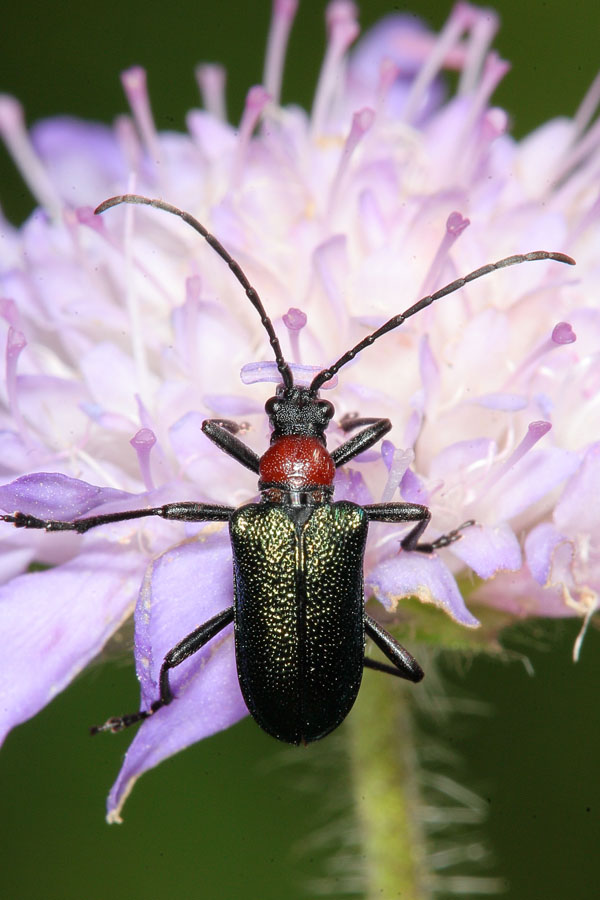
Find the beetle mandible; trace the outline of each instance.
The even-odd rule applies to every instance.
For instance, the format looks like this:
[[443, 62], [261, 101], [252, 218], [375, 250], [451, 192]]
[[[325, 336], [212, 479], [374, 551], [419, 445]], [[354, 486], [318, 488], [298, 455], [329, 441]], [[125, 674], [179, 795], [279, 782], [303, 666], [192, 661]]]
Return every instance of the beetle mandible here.
[[[391, 502], [361, 506], [348, 501], [333, 502], [334, 471], [378, 442], [393, 427], [386, 418], [353, 418], [341, 422], [345, 431], [359, 430], [331, 452], [327, 452], [325, 432], [335, 412], [331, 402], [319, 398], [319, 389], [361, 351], [440, 298], [497, 269], [529, 261], [549, 259], [574, 264], [564, 253], [541, 251], [511, 256], [480, 268], [425, 297], [362, 339], [330, 366], [317, 373], [308, 387], [296, 385], [272, 324], [257, 293], [238, 264], [216, 238], [193, 216], [163, 201], [128, 193], [104, 201], [96, 210], [97, 214], [123, 203], [145, 204], [178, 216], [200, 234], [229, 267], [259, 315], [272, 347], [281, 382], [265, 407], [272, 429], [270, 448], [260, 457], [237, 437], [238, 425], [226, 420], [205, 420], [201, 430], [223, 451], [259, 476], [260, 501], [237, 508], [192, 502], [171, 503], [158, 507], [87, 517], [68, 522], [41, 519], [18, 512], [0, 518], [19, 527], [82, 533], [103, 524], [148, 516], [187, 522], [228, 522], [233, 554], [234, 603], [192, 632], [166, 654], [159, 673], [159, 695], [149, 709], [111, 719], [90, 731], [117, 731], [145, 719], [173, 701], [168, 674], [233, 621], [239, 683], [249, 711], [262, 729], [280, 740], [297, 745], [323, 738], [343, 721], [355, 701], [365, 666], [418, 683], [425, 673], [409, 652], [364, 611], [363, 561], [369, 521], [415, 524], [401, 542], [402, 550], [431, 553], [458, 540], [470, 521], [428, 543], [420, 540], [431, 517], [427, 507], [413, 503]], [[370, 636], [392, 665], [365, 657], [365, 636]]]

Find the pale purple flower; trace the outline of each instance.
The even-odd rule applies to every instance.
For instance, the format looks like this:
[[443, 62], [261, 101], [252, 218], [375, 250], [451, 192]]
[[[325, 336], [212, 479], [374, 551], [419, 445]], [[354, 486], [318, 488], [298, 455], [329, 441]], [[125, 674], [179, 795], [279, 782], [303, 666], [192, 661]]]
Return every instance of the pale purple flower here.
[[[577, 270], [540, 261], [490, 275], [427, 309], [343, 368], [332, 394], [338, 422], [344, 414], [388, 416], [395, 425], [387, 440], [338, 472], [335, 496], [365, 503], [400, 499], [428, 504], [432, 512], [431, 537], [476, 519], [458, 543], [432, 556], [398, 551], [402, 532], [390, 526], [373, 526], [366, 561], [366, 589], [392, 611], [406, 595], [437, 604], [462, 625], [477, 626], [456, 584], [472, 571], [480, 578], [471, 599], [515, 614], [591, 617], [600, 589], [600, 522], [598, 514], [600, 411], [600, 312], [597, 299], [599, 124], [590, 124], [600, 92], [597, 80], [575, 118], [550, 121], [520, 143], [509, 137], [507, 113], [490, 105], [491, 94], [508, 67], [490, 47], [497, 23], [493, 13], [458, 3], [441, 33], [435, 36], [411, 17], [390, 16], [350, 49], [358, 33], [354, 4], [338, 0], [327, 7], [328, 42], [311, 112], [279, 105], [281, 74], [295, 2], [275, 2], [263, 86], [251, 88], [239, 126], [224, 121], [224, 73], [213, 65], [196, 71], [205, 109], [189, 111], [187, 134], [156, 132], [142, 69], [130, 69], [122, 78], [132, 113], [109, 127], [63, 118], [40, 122], [27, 135], [16, 100], [0, 100], [0, 131], [41, 208], [18, 230], [3, 221], [0, 314], [6, 370], [1, 415], [2, 509], [61, 519], [188, 499], [237, 506], [256, 496], [256, 478], [206, 440], [199, 427], [208, 416], [244, 421], [244, 439], [259, 455], [269, 445], [264, 403], [277, 379], [264, 330], [238, 283], [217, 256], [182, 222], [154, 210], [126, 207], [95, 218], [91, 210], [104, 198], [130, 190], [162, 198], [191, 212], [220, 238], [258, 289], [299, 380], [326, 365], [384, 321], [441, 285], [499, 257], [536, 249], [561, 250], [577, 258]], [[148, 518], [105, 526], [82, 536], [1, 529], [0, 629], [3, 636], [2, 733], [35, 714], [83, 668], [135, 608], [137, 670], [145, 708], [158, 697], [157, 676], [164, 654], [192, 629], [232, 604], [231, 555], [226, 527], [216, 524], [188, 526]], [[140, 726], [109, 799], [109, 819], [116, 820], [137, 776], [176, 751], [247, 714], [237, 683], [230, 628], [172, 673], [176, 701]], [[440, 75], [445, 66], [459, 71], [458, 93], [445, 101]], [[24, 575], [33, 560], [54, 568]], [[330, 428], [330, 447], [342, 442], [342, 431]]]

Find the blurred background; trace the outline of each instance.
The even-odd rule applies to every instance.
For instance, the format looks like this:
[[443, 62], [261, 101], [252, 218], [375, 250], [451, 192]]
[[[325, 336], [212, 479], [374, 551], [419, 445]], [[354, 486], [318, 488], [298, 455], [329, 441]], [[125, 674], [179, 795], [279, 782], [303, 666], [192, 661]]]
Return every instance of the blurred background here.
[[[142, 778], [125, 808], [123, 826], [104, 824], [104, 800], [131, 737], [127, 734], [90, 740], [86, 727], [108, 715], [137, 708], [138, 688], [128, 652], [95, 665], [41, 714], [12, 733], [0, 755], [0, 895], [11, 900], [95, 900], [145, 897], [265, 900], [356, 896], [360, 864], [346, 782], [344, 727], [327, 741], [305, 749], [286, 748], [266, 736], [249, 720], [182, 753]], [[483, 841], [493, 852], [485, 864], [469, 873], [508, 880], [507, 896], [521, 900], [598, 897], [597, 853], [600, 817], [598, 704], [595, 695], [600, 669], [600, 634], [591, 627], [577, 666], [570, 659], [578, 622], [528, 624], [512, 630], [505, 643], [515, 651], [512, 662], [446, 656], [439, 661], [439, 689], [444, 700], [422, 718], [423, 747], [439, 746], [439, 770], [478, 795], [469, 841]], [[230, 120], [238, 121], [247, 88], [260, 80], [271, 4], [223, 0], [219, 3], [104, 0], [103, 4], [40, 3], [24, 0], [4, 10], [1, 89], [22, 99], [28, 121], [64, 113], [107, 122], [127, 109], [117, 75], [133, 62], [146, 66], [157, 128], [183, 129], [185, 111], [199, 103], [192, 69], [199, 60], [219, 61], [227, 67]], [[590, 0], [581, 0], [569, 10], [560, 0], [502, 0], [502, 28], [494, 45], [514, 66], [495, 95], [495, 102], [510, 110], [517, 138], [556, 115], [572, 115], [599, 67], [600, 6]], [[292, 32], [284, 83], [283, 101], [309, 105], [324, 50], [324, 3], [304, 0]], [[32, 200], [3, 149], [0, 153], [0, 201], [9, 218], [18, 223], [32, 210]], [[450, 3], [421, 0], [410, 9], [438, 29], [450, 11]], [[363, 2], [360, 19], [364, 28], [388, 12], [405, 8], [382, 0]], [[521, 652], [532, 661], [533, 677], [517, 657]]]

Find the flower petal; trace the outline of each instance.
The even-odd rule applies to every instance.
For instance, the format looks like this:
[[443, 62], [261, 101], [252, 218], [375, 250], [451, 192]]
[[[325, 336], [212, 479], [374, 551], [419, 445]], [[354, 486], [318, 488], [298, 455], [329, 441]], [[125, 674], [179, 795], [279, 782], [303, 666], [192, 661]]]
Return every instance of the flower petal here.
[[556, 508], [555, 515], [555, 520], [557, 527], [566, 532], [574, 534], [584, 532], [597, 534], [600, 527], [600, 505], [598, 501], [600, 497], [600, 443], [595, 443], [588, 449], [581, 466], [567, 485]]
[[66, 687], [97, 653], [131, 611], [138, 588], [142, 569], [142, 559], [138, 553], [116, 547], [99, 544], [81, 551], [77, 558], [49, 571], [21, 575], [0, 588], [0, 632], [3, 638], [3, 669], [0, 710], [0, 741], [9, 729], [31, 717]]
[[478, 526], [469, 528], [462, 533], [461, 540], [452, 546], [453, 553], [474, 570], [480, 578], [490, 578], [497, 572], [501, 570], [518, 570], [523, 562], [519, 543], [513, 531], [506, 522], [493, 527]]
[[0, 486], [0, 508], [11, 514], [18, 511], [45, 519], [56, 519], [62, 521], [68, 521], [87, 514], [102, 504], [114, 501], [135, 499], [135, 495], [111, 488], [104, 488], [58, 473], [47, 473], [43, 472], [23, 476], [8, 484]]
[[525, 547], [526, 560], [532, 575], [540, 585], [545, 586], [548, 582], [552, 564], [552, 557], [554, 549], [565, 539], [552, 523], [542, 523], [531, 531], [526, 538]]
[[[136, 610], [136, 660], [142, 688], [142, 704], [145, 709], [159, 696], [158, 682], [161, 664], [166, 653], [186, 636], [215, 615], [233, 604], [233, 587], [231, 550], [226, 529], [219, 529], [218, 533], [203, 533], [196, 539], [168, 551], [152, 563], [148, 570]], [[239, 688], [231, 625], [204, 647], [171, 672], [170, 682], [176, 699], [142, 724], [128, 751], [120, 774], [110, 793], [108, 803], [108, 821], [119, 821], [123, 803], [140, 775], [183, 748], [234, 723], [248, 713]]]
[[403, 597], [416, 596], [423, 602], [436, 604], [458, 622], [469, 627], [477, 627], [480, 623], [467, 609], [453, 576], [443, 561], [436, 555], [430, 556], [414, 552], [401, 552], [396, 556], [388, 559], [377, 565], [366, 579], [367, 594], [371, 590], [378, 600], [389, 610], [395, 610]]

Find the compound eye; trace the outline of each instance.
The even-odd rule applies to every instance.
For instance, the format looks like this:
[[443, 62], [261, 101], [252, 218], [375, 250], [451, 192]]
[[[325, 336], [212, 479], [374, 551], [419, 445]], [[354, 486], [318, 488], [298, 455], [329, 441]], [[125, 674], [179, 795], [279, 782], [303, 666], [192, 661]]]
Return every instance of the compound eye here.
[[270, 397], [266, 402], [265, 406], [265, 410], [266, 414], [270, 417], [279, 410], [281, 406], [280, 402], [277, 397]]
[[326, 400], [321, 400], [318, 404], [319, 409], [322, 415], [324, 420], [330, 420], [333, 416], [335, 411], [334, 407], [332, 403]]

